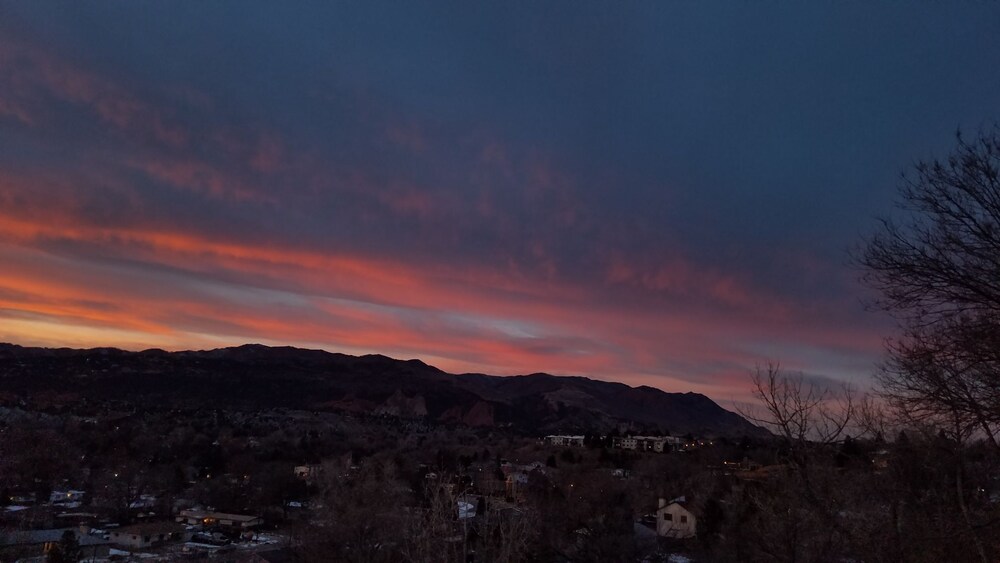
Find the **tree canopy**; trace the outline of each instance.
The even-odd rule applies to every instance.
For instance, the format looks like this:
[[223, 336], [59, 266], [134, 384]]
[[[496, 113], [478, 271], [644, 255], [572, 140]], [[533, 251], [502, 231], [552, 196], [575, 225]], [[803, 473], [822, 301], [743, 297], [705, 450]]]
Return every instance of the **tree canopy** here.
[[856, 261], [864, 268], [863, 281], [880, 293], [873, 305], [893, 315], [901, 323], [902, 335], [889, 341], [889, 355], [879, 375], [882, 388], [892, 403], [912, 421], [936, 423], [960, 438], [982, 430], [995, 445], [1000, 421], [1000, 129], [995, 127], [968, 140], [958, 133], [956, 147], [946, 159], [919, 162], [902, 177], [898, 216], [881, 220], [878, 231], [866, 239]]

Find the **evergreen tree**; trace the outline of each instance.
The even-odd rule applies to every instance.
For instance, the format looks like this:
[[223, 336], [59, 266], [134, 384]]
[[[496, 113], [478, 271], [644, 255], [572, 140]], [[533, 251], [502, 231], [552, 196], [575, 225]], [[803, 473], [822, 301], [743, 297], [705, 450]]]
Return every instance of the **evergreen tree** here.
[[70, 530], [65, 530], [60, 540], [47, 554], [46, 559], [47, 563], [77, 563], [82, 557], [82, 551], [80, 547], [79, 542], [74, 531]]

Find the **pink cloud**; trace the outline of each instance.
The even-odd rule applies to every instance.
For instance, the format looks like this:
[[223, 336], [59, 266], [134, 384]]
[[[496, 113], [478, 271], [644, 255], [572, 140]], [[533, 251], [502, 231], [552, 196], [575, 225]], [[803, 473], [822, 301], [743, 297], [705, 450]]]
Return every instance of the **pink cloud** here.
[[[9, 39], [0, 48], [0, 74], [13, 88], [5, 97], [5, 106], [18, 108], [18, 113], [26, 116], [32, 113], [26, 108], [39, 103], [36, 98], [41, 95], [47, 95], [66, 102], [88, 108], [105, 123], [122, 132], [150, 138], [171, 147], [183, 147], [188, 141], [186, 131], [168, 120], [161, 111], [144, 102], [126, 88], [95, 73], [85, 71], [37, 46]], [[38, 122], [34, 119], [28, 119], [33, 124]]]
[[[638, 229], [624, 221], [597, 221], [598, 212], [583, 199], [574, 176], [553, 157], [534, 150], [518, 150], [487, 134], [472, 135], [453, 150], [416, 119], [375, 119], [375, 143], [392, 142], [433, 164], [465, 158], [451, 186], [425, 185], [401, 172], [367, 166], [294, 143], [263, 126], [223, 126], [211, 121], [212, 102], [192, 90], [185, 94], [208, 122], [186, 127], [167, 110], [120, 82], [83, 69], [34, 45], [0, 44], [0, 113], [31, 127], [50, 127], [59, 103], [73, 105], [121, 135], [113, 157], [81, 150], [83, 164], [3, 172], [0, 186], [0, 311], [80, 328], [80, 340], [107, 346], [108, 328], [129, 332], [129, 341], [193, 346], [212, 336], [228, 341], [263, 340], [434, 358], [447, 370], [519, 373], [545, 370], [651, 384], [670, 389], [736, 393], [749, 367], [761, 360], [755, 347], [762, 341], [790, 355], [789, 365], [808, 366], [802, 358], [818, 347], [849, 353], [874, 353], [881, 341], [875, 329], [856, 326], [822, 303], [805, 312], [794, 301], [756, 285], [747, 274], [691, 259], [667, 241], [652, 251], [629, 244]], [[247, 202], [313, 219], [313, 210], [334, 202], [342, 211], [328, 220], [344, 222], [325, 245], [320, 232], [300, 234], [286, 215], [289, 231], [268, 232], [254, 224], [220, 227], [154, 213], [129, 174], [138, 172], [174, 190], [197, 194], [210, 209], [239, 210]], [[397, 239], [362, 251], [337, 238], [337, 233], [360, 229], [357, 239], [402, 225], [408, 228]], [[580, 239], [591, 271], [560, 256], [560, 242]], [[472, 235], [482, 239], [461, 257], [447, 253]], [[824, 264], [802, 256], [803, 267], [818, 276], [827, 271]], [[427, 239], [448, 241], [419, 254], [412, 250]]]

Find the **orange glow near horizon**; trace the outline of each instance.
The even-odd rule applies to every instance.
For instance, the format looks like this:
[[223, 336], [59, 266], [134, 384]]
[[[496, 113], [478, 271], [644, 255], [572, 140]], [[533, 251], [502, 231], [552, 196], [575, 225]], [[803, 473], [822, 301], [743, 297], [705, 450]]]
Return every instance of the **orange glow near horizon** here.
[[445, 124], [403, 113], [391, 99], [349, 89], [334, 96], [318, 86], [307, 91], [313, 110], [344, 126], [349, 138], [329, 138], [341, 132], [277, 118], [230, 116], [225, 93], [204, 92], [189, 84], [143, 84], [50, 44], [11, 35], [0, 40], [0, 101], [0, 131], [20, 141], [0, 161], [0, 340], [26, 345], [182, 349], [223, 347], [252, 342], [421, 359], [448, 371], [509, 375], [543, 371], [654, 386], [670, 391], [699, 391], [719, 399], [747, 397], [747, 374], [757, 362], [779, 358], [788, 368], [840, 379], [864, 374], [880, 351], [883, 326], [866, 326], [839, 280], [845, 273], [806, 253], [787, 267], [836, 284], [826, 297], [806, 300], [797, 286], [780, 291], [761, 273], [734, 263], [744, 246], [729, 254], [685, 246], [685, 238], [663, 227], [659, 208], [638, 219], [597, 196], [619, 199], [618, 187], [639, 181], [620, 170], [595, 180], [543, 143], [516, 143], [490, 123]]

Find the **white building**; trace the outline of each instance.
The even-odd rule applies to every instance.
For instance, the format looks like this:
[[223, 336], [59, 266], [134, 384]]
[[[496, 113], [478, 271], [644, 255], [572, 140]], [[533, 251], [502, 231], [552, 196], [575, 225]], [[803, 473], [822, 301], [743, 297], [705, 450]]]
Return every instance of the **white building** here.
[[642, 451], [650, 451], [658, 453], [662, 453], [668, 451], [675, 451], [681, 448], [684, 441], [680, 438], [668, 436], [632, 436], [630, 437], [617, 437], [613, 439], [612, 444], [613, 448]]
[[550, 445], [557, 446], [576, 446], [580, 447], [584, 446], [584, 435], [550, 435], [545, 437], [545, 442]]
[[684, 539], [696, 536], [697, 519], [694, 514], [687, 509], [685, 497], [681, 497], [668, 502], [664, 498], [659, 499], [658, 508], [656, 514], [656, 523], [657, 535], [675, 539]]
[[618, 449], [624, 449], [633, 450], [637, 449], [637, 445], [638, 443], [636, 437], [614, 437], [612, 443], [612, 447]]

